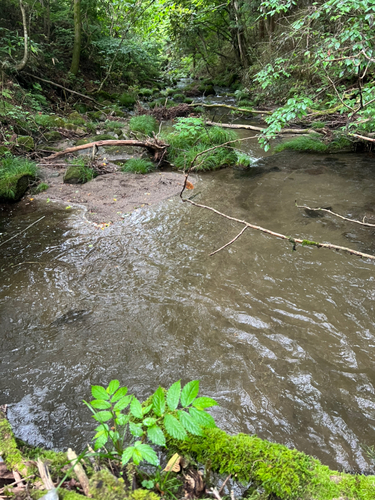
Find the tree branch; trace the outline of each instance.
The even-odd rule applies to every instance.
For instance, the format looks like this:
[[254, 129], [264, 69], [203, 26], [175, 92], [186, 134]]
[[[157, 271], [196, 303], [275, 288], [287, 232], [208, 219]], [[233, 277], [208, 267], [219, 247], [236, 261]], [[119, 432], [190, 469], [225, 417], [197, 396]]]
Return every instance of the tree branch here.
[[15, 66], [15, 70], [20, 71], [26, 66], [28, 58], [28, 40], [27, 23], [25, 9], [22, 0], [19, 1], [22, 15], [22, 19], [24, 34], [24, 54], [23, 58], [20, 63], [19, 63]]
[[230, 245], [236, 241], [245, 231], [247, 228], [247, 226], [245, 226], [238, 235], [226, 244], [215, 251], [209, 254], [209, 256], [212, 256]]
[[296, 202], [296, 207], [298, 208], [302, 208], [306, 210], [313, 211], [320, 211], [328, 213], [342, 219], [350, 222], [355, 223], [368, 227], [375, 227], [375, 224], [367, 223], [352, 219], [346, 217], [336, 213], [329, 209], [321, 208], [311, 208], [305, 205], [301, 206], [297, 205], [297, 203]]
[[207, 104], [197, 103], [193, 103], [188, 105], [190, 107], [198, 107], [213, 108], [217, 108], [217, 107], [234, 110], [246, 113], [257, 114], [267, 115], [271, 115], [273, 113], [269, 111], [264, 111], [252, 109], [240, 108], [234, 106], [223, 104]]

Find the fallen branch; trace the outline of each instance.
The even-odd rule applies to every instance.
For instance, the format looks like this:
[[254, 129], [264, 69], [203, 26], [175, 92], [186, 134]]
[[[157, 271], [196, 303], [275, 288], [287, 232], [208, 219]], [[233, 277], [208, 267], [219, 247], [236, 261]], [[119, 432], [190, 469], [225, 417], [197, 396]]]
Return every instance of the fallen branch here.
[[71, 147], [59, 152], [53, 154], [43, 159], [45, 161], [51, 160], [60, 156], [84, 149], [89, 149], [94, 147], [105, 146], [125, 146], [144, 147], [151, 150], [155, 153], [162, 153], [169, 145], [161, 142], [162, 141], [148, 140], [144, 141], [134, 140], [102, 140], [85, 144], [78, 146]]
[[23, 72], [23, 74], [52, 85], [58, 87], [71, 93], [77, 95], [93, 102], [98, 106], [102, 106], [102, 104], [101, 104], [94, 99], [88, 96], [75, 91], [56, 83], [49, 80], [44, 79], [35, 75], [29, 73]]
[[351, 219], [336, 213], [329, 209], [321, 208], [311, 208], [305, 205], [301, 206], [297, 205], [297, 203], [296, 202], [296, 207], [298, 208], [302, 208], [306, 210], [313, 211], [320, 211], [325, 212], [350, 222], [359, 224], [368, 227], [375, 227], [375, 224], [367, 223], [364, 222], [365, 218], [364, 216], [363, 222], [357, 220]]
[[68, 458], [71, 462], [78, 479], [83, 490], [85, 495], [89, 497], [91, 497], [91, 496], [89, 492], [89, 481], [87, 476], [81, 464], [79, 463], [78, 458], [75, 452], [70, 448], [69, 448], [67, 452], [67, 456]]
[[9, 239], [5, 241], [0, 243], [0, 247], [1, 246], [8, 242], [17, 237], [21, 234], [25, 232], [30, 228], [36, 224], [40, 221], [46, 217], [44, 216], [42, 216], [42, 217], [33, 223], [31, 224], [23, 230], [10, 238]]
[[252, 109], [240, 108], [234, 106], [223, 104], [207, 104], [197, 103], [193, 103], [188, 105], [190, 107], [197, 107], [214, 108], [221, 107], [219, 108], [224, 108], [241, 112], [249, 113], [253, 114], [270, 115], [273, 113], [269, 111], [264, 111]]
[[357, 134], [348, 134], [350, 135], [357, 138], [367, 141], [371, 142], [375, 142], [375, 139], [373, 139], [369, 137]]
[[[211, 126], [218, 126], [223, 128], [238, 129], [242, 129], [258, 131], [262, 132], [266, 130], [264, 127], [259, 127], [251, 125], [237, 124], [231, 124], [206, 121], [205, 124]], [[294, 129], [283, 129], [278, 132], [278, 134], [298, 134], [319, 133], [323, 133], [313, 129], [300, 129], [296, 128]]]
[[[190, 199], [182, 198], [182, 202], [187, 202], [197, 207], [206, 209], [213, 212], [222, 217], [239, 223], [245, 225], [246, 228], [249, 228], [268, 234], [277, 238], [289, 241], [293, 244], [293, 250], [296, 250], [296, 244], [301, 244], [301, 246], [313, 246], [319, 248], [324, 248], [332, 250], [341, 251], [364, 258], [367, 258], [375, 261], [375, 255], [367, 254], [356, 250], [341, 246], [328, 243], [321, 243], [304, 239], [295, 238], [275, 232], [257, 225], [252, 224], [246, 221], [229, 216], [213, 208], [202, 204], [196, 203]], [[229, 245], [226, 245], [221, 248], [224, 248]], [[233, 241], [237, 240], [236, 236]], [[213, 254], [218, 252], [213, 252]]]

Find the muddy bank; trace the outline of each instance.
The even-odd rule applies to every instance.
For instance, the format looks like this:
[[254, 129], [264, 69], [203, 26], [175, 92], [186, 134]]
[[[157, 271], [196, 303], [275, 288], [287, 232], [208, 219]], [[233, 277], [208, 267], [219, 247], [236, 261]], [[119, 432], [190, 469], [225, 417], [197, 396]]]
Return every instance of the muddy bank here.
[[136, 209], [154, 205], [165, 199], [176, 195], [181, 191], [184, 179], [183, 173], [173, 172], [156, 172], [145, 175], [117, 172], [99, 176], [85, 184], [64, 184], [63, 179], [64, 170], [43, 168], [43, 176], [49, 187], [47, 191], [36, 195], [26, 197], [26, 203], [41, 200], [48, 202], [61, 202], [68, 207], [78, 204], [85, 207], [87, 220], [97, 223], [104, 223], [120, 221], [129, 213]]

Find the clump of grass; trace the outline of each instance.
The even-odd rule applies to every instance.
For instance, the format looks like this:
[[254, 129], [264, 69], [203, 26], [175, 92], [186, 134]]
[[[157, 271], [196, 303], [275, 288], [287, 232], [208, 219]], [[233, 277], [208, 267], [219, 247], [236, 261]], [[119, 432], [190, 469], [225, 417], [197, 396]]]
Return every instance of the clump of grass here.
[[236, 162], [237, 166], [244, 168], [250, 167], [253, 162], [253, 159], [247, 154], [241, 151], [236, 151], [237, 160]]
[[122, 172], [129, 172], [141, 174], [146, 174], [151, 172], [155, 170], [155, 165], [149, 160], [138, 158], [130, 158], [121, 169]]
[[130, 129], [135, 132], [140, 132], [151, 137], [153, 132], [156, 132], [157, 128], [157, 121], [153, 116], [149, 115], [138, 115], [140, 116], [135, 116], [130, 119], [129, 125]]
[[[179, 169], [189, 168], [196, 154], [202, 152], [211, 147], [220, 145], [231, 141], [235, 141], [237, 137], [236, 133], [230, 130], [226, 130], [219, 127], [206, 127], [202, 118], [188, 117], [190, 118], [179, 118], [177, 122], [174, 126], [174, 131], [162, 137], [170, 146], [168, 149], [168, 155], [169, 161]], [[211, 151], [199, 157], [196, 163], [200, 165], [196, 170], [215, 170], [224, 166], [234, 165], [236, 162], [236, 155], [231, 148], [222, 147]]]
[[24, 158], [8, 156], [2, 159], [0, 163], [0, 198], [16, 199], [18, 197], [17, 192], [17, 185], [20, 178], [24, 176], [29, 176], [35, 178], [38, 170], [36, 164]]
[[136, 99], [134, 95], [126, 93], [124, 93], [120, 95], [118, 99], [120, 104], [125, 107], [129, 108], [133, 107], [136, 102]]
[[65, 174], [65, 178], [71, 176], [78, 176], [82, 184], [91, 181], [96, 175], [95, 171], [87, 165], [88, 158], [75, 158], [69, 162], [70, 166]]
[[50, 186], [46, 183], [42, 182], [39, 184], [38, 185], [35, 190], [36, 193], [40, 193], [46, 191], [49, 187]]
[[328, 145], [317, 139], [311, 137], [307, 137], [298, 137], [289, 141], [287, 141], [275, 147], [275, 152], [280, 152], [286, 150], [291, 150], [300, 152], [319, 153], [326, 153], [329, 149]]

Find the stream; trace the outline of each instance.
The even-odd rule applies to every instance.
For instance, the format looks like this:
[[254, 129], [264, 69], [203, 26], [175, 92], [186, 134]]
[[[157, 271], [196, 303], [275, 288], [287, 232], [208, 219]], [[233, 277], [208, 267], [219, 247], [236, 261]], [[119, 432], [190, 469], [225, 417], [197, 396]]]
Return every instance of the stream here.
[[[180, 201], [177, 196], [155, 206], [134, 212], [122, 222], [99, 231], [81, 220], [79, 210], [70, 215], [62, 208], [45, 204], [14, 206], [11, 213], [0, 213], [0, 232], [11, 237], [44, 215], [45, 219], [0, 248], [0, 403], [9, 403], [8, 414], [17, 436], [32, 444], [62, 449], [73, 446], [79, 452], [93, 436], [95, 424], [82, 400], [90, 398], [90, 384], [105, 384], [116, 377], [142, 400], [160, 385], [167, 387], [177, 380], [201, 380], [201, 394], [215, 398], [221, 406], [211, 409], [218, 425], [229, 433], [246, 432], [312, 454], [331, 467], [348, 470], [374, 472], [374, 468], [362, 447], [375, 444], [375, 339], [374, 319], [375, 277], [373, 263], [346, 254], [315, 248], [299, 248], [294, 253], [290, 243], [248, 229], [238, 241], [211, 258], [208, 254], [234, 238], [242, 226]], [[195, 177], [194, 201], [212, 206], [225, 213], [287, 235], [351, 247], [366, 253], [375, 253], [374, 230], [328, 216], [321, 216], [296, 208], [295, 201], [312, 206], [331, 206], [334, 211], [354, 218], [375, 217], [375, 162], [371, 154], [311, 155], [288, 152], [265, 156], [251, 139], [242, 148], [258, 160], [247, 170], [227, 169]]]

